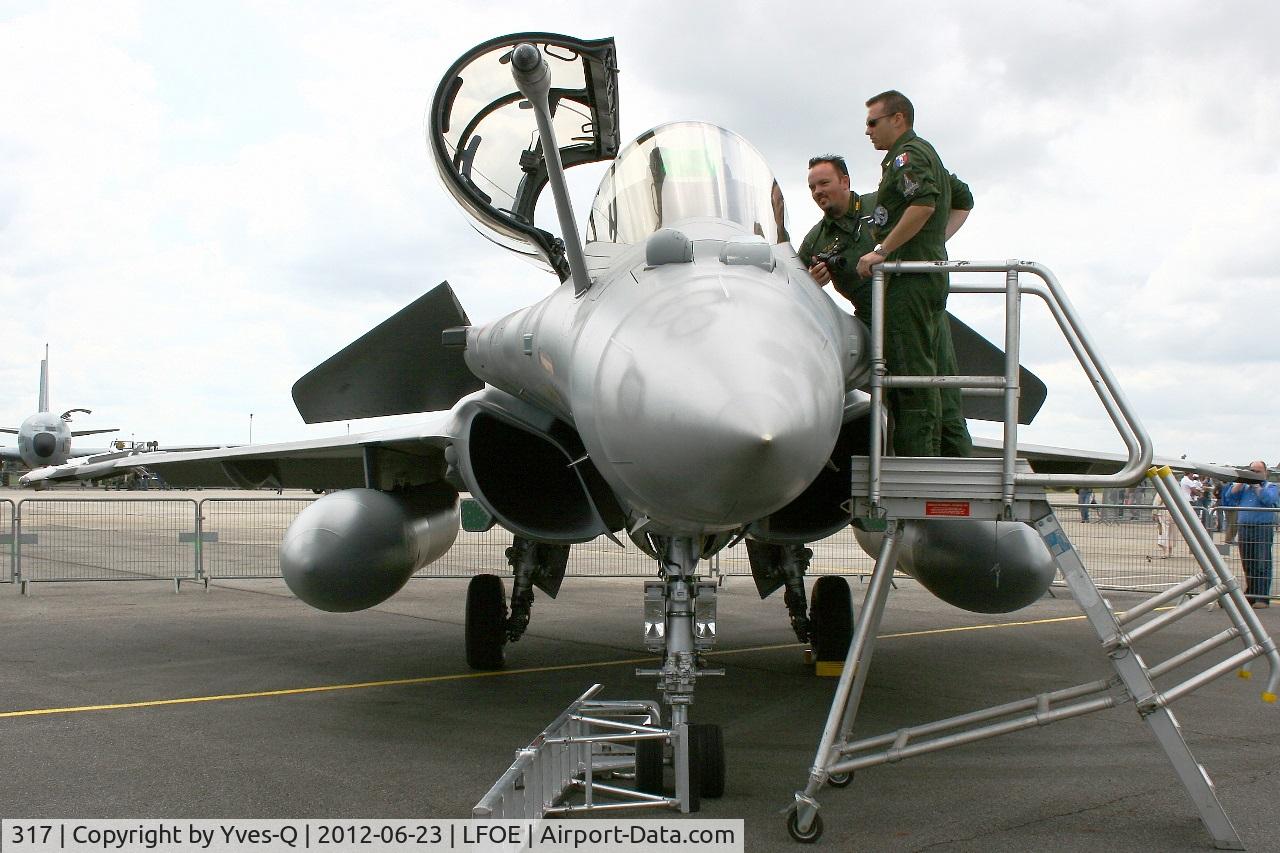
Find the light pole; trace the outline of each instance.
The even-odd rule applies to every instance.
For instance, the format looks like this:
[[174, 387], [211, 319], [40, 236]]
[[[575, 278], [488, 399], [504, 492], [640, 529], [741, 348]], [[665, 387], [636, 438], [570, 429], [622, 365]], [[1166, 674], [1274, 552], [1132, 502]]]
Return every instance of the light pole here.
[[249, 434], [248, 443], [252, 445], [253, 439], [252, 440], [253, 423], [253, 413], [249, 413]]

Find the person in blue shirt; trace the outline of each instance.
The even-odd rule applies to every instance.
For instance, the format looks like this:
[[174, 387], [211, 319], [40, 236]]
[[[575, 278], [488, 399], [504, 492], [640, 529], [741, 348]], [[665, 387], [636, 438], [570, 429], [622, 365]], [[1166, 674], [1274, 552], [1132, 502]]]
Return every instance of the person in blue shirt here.
[[[1246, 596], [1254, 609], [1269, 607], [1272, 576], [1272, 543], [1276, 509], [1280, 504], [1280, 486], [1266, 481], [1252, 484], [1239, 482], [1223, 488], [1221, 502], [1223, 506], [1238, 508], [1238, 543], [1246, 577]], [[1265, 477], [1267, 470], [1265, 463], [1259, 460], [1249, 464], [1251, 470]]]

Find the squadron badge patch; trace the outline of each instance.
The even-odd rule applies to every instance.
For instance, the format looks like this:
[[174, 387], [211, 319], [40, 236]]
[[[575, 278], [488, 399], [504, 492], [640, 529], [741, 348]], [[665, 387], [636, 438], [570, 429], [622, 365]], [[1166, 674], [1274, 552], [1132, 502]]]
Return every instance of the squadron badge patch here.
[[901, 189], [903, 196], [909, 199], [913, 197], [916, 192], [920, 187], [920, 183], [916, 181], [912, 180], [911, 176], [906, 172], [901, 173]]
[[909, 152], [904, 152], [894, 159], [893, 164], [896, 169], [900, 169], [909, 163]]
[[884, 226], [888, 220], [888, 210], [882, 205], [877, 205], [872, 215], [872, 222], [877, 226]]

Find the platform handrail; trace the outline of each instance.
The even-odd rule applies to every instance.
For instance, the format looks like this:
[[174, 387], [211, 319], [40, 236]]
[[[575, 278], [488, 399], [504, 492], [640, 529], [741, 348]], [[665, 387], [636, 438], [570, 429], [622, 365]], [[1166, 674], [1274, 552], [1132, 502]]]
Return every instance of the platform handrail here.
[[[1123, 487], [1141, 481], [1154, 456], [1151, 439], [1101, 356], [1055, 276], [1047, 267], [1035, 262], [1010, 260], [1002, 262], [935, 261], [899, 261], [882, 263], [873, 268], [872, 290], [871, 383], [870, 502], [878, 505], [880, 497], [884, 390], [895, 387], [956, 386], [996, 391], [1004, 396], [1003, 480], [1005, 504], [1012, 503], [1015, 486]], [[1019, 403], [1019, 359], [1021, 320], [1021, 295], [1030, 293], [1044, 300], [1128, 450], [1127, 462], [1118, 472], [1103, 475], [1018, 473], [1015, 468]], [[887, 273], [936, 273], [1006, 273], [1005, 286], [982, 284], [952, 284], [950, 290], [955, 293], [1006, 293], [1005, 318], [1005, 372], [1003, 376], [901, 377], [887, 374], [884, 350], [884, 303]], [[1022, 272], [1036, 276], [1041, 282], [1025, 283], [1019, 278]]]

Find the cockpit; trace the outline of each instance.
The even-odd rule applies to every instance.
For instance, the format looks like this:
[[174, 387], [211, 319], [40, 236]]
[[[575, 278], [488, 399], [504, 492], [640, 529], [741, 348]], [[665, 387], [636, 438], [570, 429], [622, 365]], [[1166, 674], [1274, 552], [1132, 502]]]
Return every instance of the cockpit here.
[[658, 229], [693, 219], [710, 219], [732, 222], [742, 227], [744, 233], [763, 237], [769, 244], [789, 242], [782, 191], [761, 154], [740, 136], [715, 125], [699, 122], [675, 122], [652, 129], [627, 146], [610, 167], [598, 189], [587, 226], [586, 242], [640, 243]]

